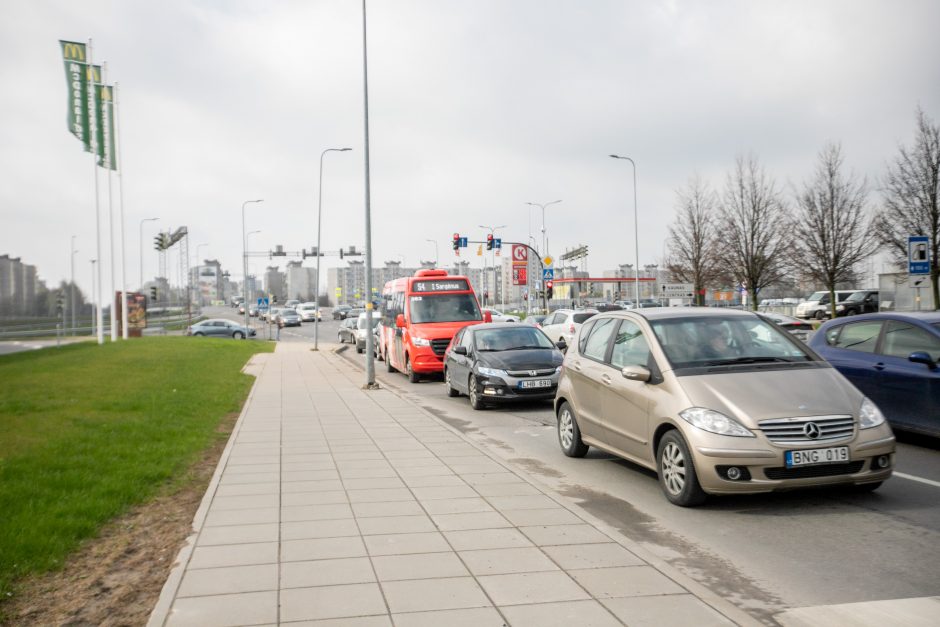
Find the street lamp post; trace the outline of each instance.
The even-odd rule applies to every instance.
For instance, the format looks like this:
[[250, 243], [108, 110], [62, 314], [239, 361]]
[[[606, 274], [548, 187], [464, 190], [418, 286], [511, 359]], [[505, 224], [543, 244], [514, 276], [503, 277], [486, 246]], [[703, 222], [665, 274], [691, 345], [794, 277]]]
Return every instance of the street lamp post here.
[[158, 216], [154, 218], [148, 218], [140, 220], [140, 247], [139, 276], [139, 289], [143, 291], [143, 271], [142, 267], [143, 261], [143, 251], [144, 247], [143, 240], [143, 223], [151, 221], [156, 221], [160, 219]]
[[243, 247], [243, 285], [244, 301], [243, 301], [245, 317], [245, 334], [244, 339], [248, 340], [249, 322], [248, 287], [247, 262], [247, 235], [245, 227], [245, 208], [247, 204], [264, 202], [262, 198], [256, 200], [250, 200], [243, 202], [242, 207]]
[[72, 234], [70, 241], [70, 293], [69, 295], [70, 299], [71, 321], [72, 335], [74, 336], [76, 332], [75, 292], [74, 263], [74, 256], [77, 251], [74, 247], [76, 236]]
[[439, 263], [439, 254], [438, 243], [436, 240], [430, 239], [426, 239], [426, 241], [434, 244], [435, 250], [435, 267], [438, 267]]
[[350, 151], [353, 149], [348, 148], [330, 148], [326, 149], [321, 152], [320, 161], [318, 192], [317, 238], [316, 257], [315, 302], [315, 342], [314, 351], [318, 350], [318, 330], [320, 317], [319, 300], [320, 296], [319, 287], [321, 259], [321, 255], [320, 248], [321, 244], [322, 192], [323, 170], [323, 162], [325, 154], [329, 152], [339, 152]]
[[[249, 239], [251, 235], [257, 234], [262, 232], [262, 230], [256, 230], [246, 233], [246, 246], [251, 244]], [[250, 276], [250, 263], [246, 263], [246, 269]], [[250, 303], [246, 303], [246, 307], [250, 307]], [[253, 295], [249, 292], [249, 298]], [[247, 282], [247, 276], [246, 279]]]
[[[542, 246], [541, 255], [543, 259], [547, 254], [547, 246], [545, 222], [545, 208], [550, 205], [562, 202], [560, 199], [546, 203], [538, 203], [526, 202], [527, 205], [535, 206], [540, 208], [542, 213], [542, 224], [541, 228], [542, 238]], [[543, 284], [543, 304], [545, 309], [545, 313], [548, 313], [547, 293]]]
[[96, 276], [96, 267], [97, 259], [92, 259], [90, 260], [92, 271], [92, 300], [93, 304], [92, 317], [92, 337], [96, 336], [98, 327], [97, 318], [99, 307]]
[[636, 306], [639, 307], [640, 298], [639, 295], [639, 261], [638, 238], [638, 219], [637, 200], [636, 177], [636, 165], [632, 158], [619, 156], [611, 153], [610, 158], [625, 160], [631, 162], [633, 173], [634, 208], [635, 228], [635, 263], [634, 267], [635, 279], [635, 298]]

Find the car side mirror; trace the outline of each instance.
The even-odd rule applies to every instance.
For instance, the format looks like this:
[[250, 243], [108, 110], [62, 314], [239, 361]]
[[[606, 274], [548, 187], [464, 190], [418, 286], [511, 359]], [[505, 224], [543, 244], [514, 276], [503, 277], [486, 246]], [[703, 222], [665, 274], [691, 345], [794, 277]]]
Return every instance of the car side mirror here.
[[558, 342], [555, 344], [558, 349], [562, 351], [566, 351], [568, 347], [567, 343], [564, 338], [559, 338]]
[[909, 361], [916, 363], [920, 363], [925, 365], [932, 370], [936, 368], [937, 364], [926, 351], [917, 351], [910, 354]]
[[621, 373], [624, 378], [630, 380], [635, 381], [648, 382], [652, 376], [650, 370], [643, 366], [633, 365], [622, 367]]
[[460, 345], [453, 348], [452, 352], [455, 354], [460, 355], [464, 355], [464, 356], [468, 354], [467, 348], [464, 346]]
[[485, 323], [489, 323], [493, 322], [492, 313], [488, 311], [484, 311], [483, 314], [483, 322]]
[[399, 314], [396, 316], [395, 323], [396, 327], [400, 328], [404, 328], [406, 326], [404, 314]]

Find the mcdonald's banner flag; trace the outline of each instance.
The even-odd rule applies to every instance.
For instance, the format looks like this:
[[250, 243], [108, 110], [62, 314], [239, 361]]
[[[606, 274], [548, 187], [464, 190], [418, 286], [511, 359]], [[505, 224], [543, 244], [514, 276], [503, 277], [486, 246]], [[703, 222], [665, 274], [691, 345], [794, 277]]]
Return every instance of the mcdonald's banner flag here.
[[113, 93], [113, 87], [109, 85], [96, 84], [95, 89], [97, 106], [96, 111], [97, 135], [97, 161], [99, 166], [112, 170], [116, 170], [116, 164], [114, 159], [115, 151], [114, 118]]
[[67, 82], [68, 92], [67, 124], [70, 132], [83, 143], [85, 152], [91, 152], [91, 122], [89, 112], [90, 108], [88, 84], [86, 47], [84, 43], [59, 40]]

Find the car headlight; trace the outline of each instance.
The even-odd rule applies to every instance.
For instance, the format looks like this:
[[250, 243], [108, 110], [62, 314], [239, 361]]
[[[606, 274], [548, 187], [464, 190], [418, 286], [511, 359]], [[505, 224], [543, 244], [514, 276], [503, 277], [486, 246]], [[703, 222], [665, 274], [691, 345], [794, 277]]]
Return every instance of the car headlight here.
[[859, 413], [860, 421], [860, 429], [866, 429], [879, 426], [886, 421], [882, 413], [874, 403], [867, 398], [863, 398]]
[[740, 437], [755, 437], [752, 432], [733, 419], [719, 412], [703, 408], [694, 407], [679, 412], [679, 416], [692, 425], [703, 430], [721, 435]]
[[490, 368], [482, 366], [478, 366], [478, 373], [487, 376], [502, 377], [509, 376], [506, 370]]
[[426, 347], [432, 345], [429, 339], [417, 337], [413, 337], [412, 339], [415, 346], [419, 346]]
[[560, 374], [562, 372], [563, 366], [559, 365], [561, 366], [556, 367], [555, 372], [556, 374]]
[[845, 308], [845, 306], [843, 305], [837, 305], [836, 308], [837, 311], [843, 311]]

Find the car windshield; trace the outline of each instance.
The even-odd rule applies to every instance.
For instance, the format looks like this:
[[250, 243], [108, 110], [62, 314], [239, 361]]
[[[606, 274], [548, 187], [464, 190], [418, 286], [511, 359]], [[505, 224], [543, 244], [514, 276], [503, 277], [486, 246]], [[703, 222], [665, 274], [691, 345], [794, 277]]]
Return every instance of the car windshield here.
[[482, 320], [482, 314], [472, 294], [435, 294], [431, 295], [414, 296], [410, 297], [410, 319], [412, 323], [425, 323]]
[[508, 328], [498, 328], [478, 330], [474, 333], [474, 343], [477, 350], [484, 351], [498, 351], [532, 349], [552, 349], [553, 345], [550, 339], [540, 330], [534, 327], [512, 326]]
[[828, 295], [828, 292], [821, 291], [815, 292], [806, 298], [807, 301], [820, 301], [824, 296]]
[[846, 301], [856, 302], [863, 301], [868, 293], [865, 292], [856, 292], [847, 297]]
[[668, 359], [676, 369], [708, 366], [784, 362], [805, 362], [814, 360], [787, 333], [775, 325], [757, 317], [735, 317], [721, 318], [708, 316], [700, 318], [676, 318], [651, 321], [651, 325]]

